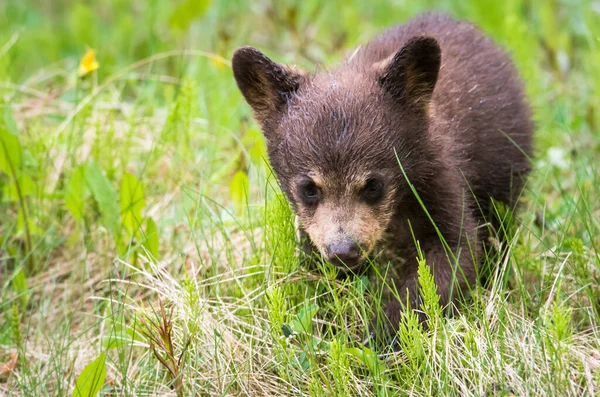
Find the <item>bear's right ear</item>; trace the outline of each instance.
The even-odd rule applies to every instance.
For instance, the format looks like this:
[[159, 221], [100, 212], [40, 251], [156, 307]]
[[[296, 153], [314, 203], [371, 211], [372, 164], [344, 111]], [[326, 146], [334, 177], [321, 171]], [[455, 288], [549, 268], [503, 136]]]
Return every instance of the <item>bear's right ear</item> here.
[[423, 109], [429, 104], [437, 81], [441, 63], [441, 49], [436, 39], [426, 36], [418, 36], [409, 40], [391, 59], [379, 78], [379, 84], [396, 99]]
[[242, 47], [235, 51], [232, 61], [233, 73], [239, 88], [248, 103], [252, 108], [259, 123], [263, 124], [272, 115], [286, 104], [291, 94], [297, 91], [306, 74], [290, 67], [275, 63], [260, 51], [252, 47]]

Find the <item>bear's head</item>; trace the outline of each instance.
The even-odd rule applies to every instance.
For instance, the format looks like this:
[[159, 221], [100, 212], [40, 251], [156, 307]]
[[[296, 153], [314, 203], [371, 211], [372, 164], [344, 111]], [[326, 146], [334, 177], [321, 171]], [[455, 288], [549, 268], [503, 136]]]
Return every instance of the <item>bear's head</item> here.
[[235, 51], [232, 62], [234, 76], [241, 92], [252, 108], [266, 138], [271, 164], [281, 186], [297, 213], [301, 226], [323, 257], [339, 267], [355, 268], [369, 255], [388, 230], [391, 220], [406, 200], [415, 200], [408, 183], [422, 177], [428, 158], [427, 139], [431, 116], [430, 102], [440, 69], [441, 51], [437, 41], [429, 37], [415, 37], [386, 59], [369, 62], [347, 62], [335, 70], [309, 74], [295, 68], [275, 63], [257, 49], [246, 46]]

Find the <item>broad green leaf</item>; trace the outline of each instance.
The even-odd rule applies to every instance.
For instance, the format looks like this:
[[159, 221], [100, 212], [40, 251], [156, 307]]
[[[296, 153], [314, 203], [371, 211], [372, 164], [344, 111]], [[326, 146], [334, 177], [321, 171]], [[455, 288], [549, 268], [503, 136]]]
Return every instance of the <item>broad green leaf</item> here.
[[85, 367], [79, 376], [76, 382], [75, 389], [72, 396], [75, 397], [93, 397], [97, 395], [105, 382], [106, 372], [105, 354], [103, 351], [97, 359], [92, 362]]
[[159, 240], [157, 228], [155, 223], [152, 218], [148, 218], [146, 223], [145, 238], [143, 245], [148, 251], [152, 255], [153, 259], [158, 259], [159, 247]]
[[120, 214], [118, 204], [118, 199], [117, 194], [110, 182], [106, 177], [98, 163], [91, 159], [86, 166], [86, 178], [87, 184], [94, 198], [97, 203], [105, 226], [112, 234], [115, 239], [118, 239], [119, 227], [119, 218]]
[[384, 365], [382, 361], [379, 360], [377, 353], [365, 347], [359, 348], [347, 348], [346, 352], [357, 358], [360, 362], [369, 368], [372, 373], [382, 373], [384, 369]]
[[3, 116], [4, 120], [4, 125], [5, 125], [8, 132], [13, 135], [18, 135], [18, 129], [16, 121], [12, 112], [12, 110], [9, 106], [5, 106], [4, 108], [4, 112]]
[[24, 197], [35, 195], [37, 188], [35, 183], [29, 176], [21, 174], [17, 172], [17, 181], [13, 181], [4, 187], [3, 191], [5, 198], [9, 201], [19, 201], [19, 194]]
[[89, 194], [89, 190], [86, 185], [86, 164], [81, 164], [76, 169], [70, 179], [65, 196], [65, 204], [75, 220], [82, 223], [84, 216], [84, 209], [86, 196]]
[[141, 212], [145, 205], [145, 200], [142, 185], [136, 177], [130, 174], [125, 174], [121, 185], [120, 196], [120, 204], [122, 223], [126, 230], [130, 238], [138, 235], [142, 220], [142, 216]]
[[304, 332], [312, 334], [312, 321], [317, 312], [318, 312], [319, 308], [315, 303], [310, 305], [305, 305], [299, 312], [296, 319], [292, 320], [291, 325], [292, 329], [296, 332]]
[[183, 0], [175, 9], [169, 19], [170, 26], [181, 31], [186, 31], [193, 20], [201, 17], [205, 12], [210, 4], [210, 0]]
[[22, 156], [22, 147], [18, 137], [16, 134], [16, 126], [9, 107], [4, 107], [4, 116], [0, 120], [0, 170], [14, 177], [14, 175], [21, 166]]
[[304, 351], [299, 351], [295, 354], [295, 358], [297, 361], [297, 363], [301, 369], [305, 372], [307, 372], [310, 368], [311, 363], [310, 362], [307, 355]]
[[24, 310], [27, 306], [29, 295], [27, 279], [22, 269], [17, 272], [13, 278], [12, 282], [12, 286], [15, 292], [19, 294], [19, 298], [21, 302], [21, 308]]
[[249, 187], [248, 175], [243, 171], [239, 169], [234, 175], [231, 181], [230, 186], [230, 196], [234, 203], [237, 209], [241, 211], [245, 208], [247, 195], [248, 195], [248, 185]]

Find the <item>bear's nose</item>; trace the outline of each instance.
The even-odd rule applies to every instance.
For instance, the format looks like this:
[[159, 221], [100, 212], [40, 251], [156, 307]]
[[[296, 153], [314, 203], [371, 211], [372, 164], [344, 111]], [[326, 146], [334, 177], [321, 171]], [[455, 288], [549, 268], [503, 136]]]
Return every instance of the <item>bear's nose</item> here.
[[351, 241], [341, 242], [332, 244], [328, 246], [328, 261], [337, 266], [352, 268], [358, 264], [361, 254], [360, 248], [355, 242]]

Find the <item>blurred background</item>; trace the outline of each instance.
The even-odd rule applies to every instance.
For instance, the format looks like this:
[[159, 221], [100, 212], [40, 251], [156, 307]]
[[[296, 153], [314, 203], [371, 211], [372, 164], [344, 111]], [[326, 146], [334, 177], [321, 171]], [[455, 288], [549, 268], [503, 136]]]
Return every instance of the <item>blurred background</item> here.
[[[544, 72], [570, 79], [573, 70], [596, 71], [596, 54], [590, 55], [585, 49], [597, 49], [594, 31], [598, 24], [598, 3], [590, 0], [509, 0], [500, 5], [493, 1], [361, 1], [304, 1], [185, 0], [164, 1], [108, 0], [100, 2], [61, 0], [4, 0], [0, 6], [0, 39], [3, 44], [0, 61], [0, 78], [16, 83], [34, 82], [50, 85], [50, 92], [63, 98], [73, 79], [82, 54], [89, 48], [96, 50], [96, 56], [102, 66], [98, 71], [97, 80], [101, 81], [135, 62], [160, 53], [182, 50], [201, 50], [229, 59], [235, 47], [248, 44], [259, 47], [279, 61], [295, 63], [308, 68], [338, 60], [383, 29], [426, 10], [445, 11], [457, 17], [473, 20], [510, 51], [518, 64], [532, 94], [547, 88], [549, 76], [539, 75]], [[186, 76], [207, 87], [228, 86], [222, 80], [230, 80], [228, 68], [216, 61], [209, 65], [190, 54], [170, 55], [135, 72], [158, 75], [165, 79]], [[169, 100], [172, 94], [168, 89], [153, 91], [153, 99]], [[590, 88], [588, 84], [578, 84], [577, 89], [584, 91]], [[124, 94], [132, 94], [133, 87], [125, 87]]]
[[[5, 0], [0, 5], [1, 41], [0, 79], [17, 84], [33, 82], [62, 99], [71, 100], [74, 72], [87, 48], [94, 48], [100, 65], [96, 76], [100, 82], [136, 62], [160, 53], [182, 50], [201, 50], [229, 59], [234, 49], [242, 45], [257, 46], [281, 62], [292, 62], [308, 68], [338, 60], [381, 30], [425, 10], [437, 10], [474, 21], [510, 51], [518, 64], [534, 101], [540, 90], [548, 90], [549, 79], [555, 76], [565, 79], [574, 78], [572, 71], [585, 70], [590, 75], [597, 71], [597, 41], [593, 33], [598, 30], [598, 2], [587, 0], [509, 0], [500, 4], [494, 1], [350, 1], [307, 1], [181, 0], [107, 0], [102, 2], [65, 0]], [[139, 74], [149, 74], [166, 82], [186, 76], [210, 90], [218, 85], [221, 91], [229, 91], [230, 72], [220, 61], [208, 64], [194, 55], [180, 54], [163, 58], [135, 70]], [[141, 100], [135, 91], [149, 88], [136, 81], [123, 87], [123, 95]], [[173, 90], [164, 88], [152, 90], [152, 98], [163, 103], [172, 99]], [[594, 84], [579, 83], [568, 86], [584, 95]], [[200, 97], [206, 102], [206, 90], [201, 90]]]

